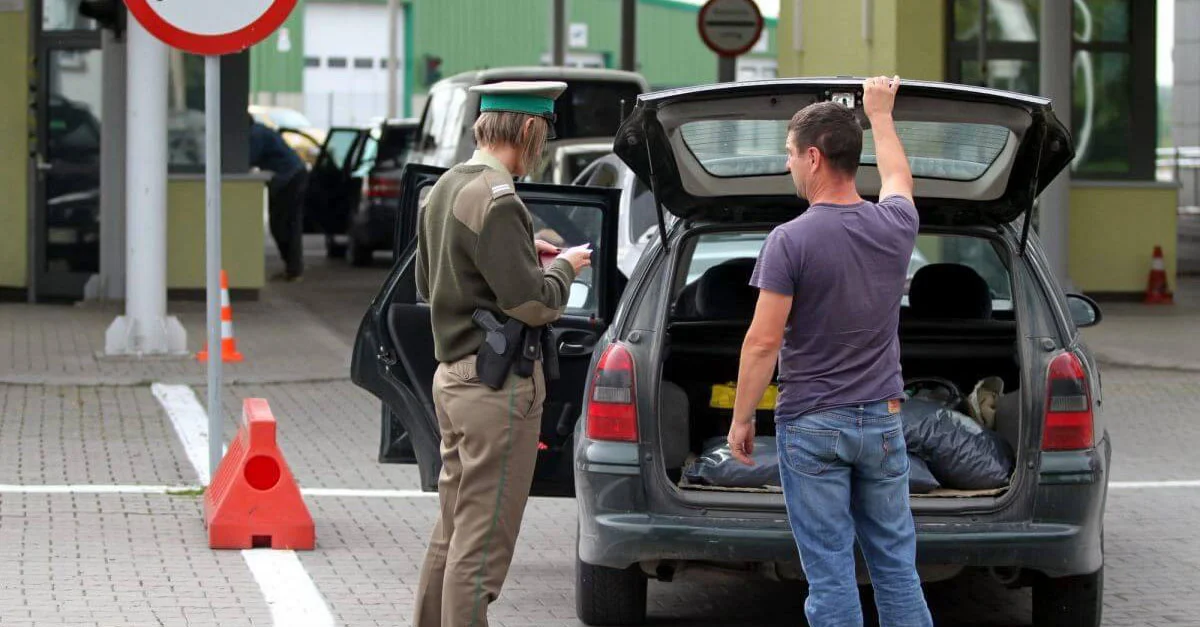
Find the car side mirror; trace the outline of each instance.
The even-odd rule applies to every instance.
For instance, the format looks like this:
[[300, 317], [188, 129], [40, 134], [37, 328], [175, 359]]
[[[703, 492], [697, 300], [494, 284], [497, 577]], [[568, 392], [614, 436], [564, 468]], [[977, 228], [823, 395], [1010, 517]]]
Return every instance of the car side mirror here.
[[588, 284], [578, 281], [572, 283], [567, 305], [567, 309], [579, 310], [585, 308], [588, 304], [591, 293], [591, 288]]
[[1097, 302], [1089, 297], [1079, 294], [1068, 294], [1067, 298], [1070, 314], [1076, 326], [1082, 328], [1095, 326], [1101, 322], [1102, 318], [1102, 312]]

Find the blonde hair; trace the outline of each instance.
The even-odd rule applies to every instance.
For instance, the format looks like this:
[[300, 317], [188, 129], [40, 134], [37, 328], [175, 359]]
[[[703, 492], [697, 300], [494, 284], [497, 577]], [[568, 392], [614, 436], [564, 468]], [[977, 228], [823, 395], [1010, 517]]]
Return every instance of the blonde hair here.
[[[481, 113], [473, 127], [476, 143], [480, 146], [507, 145], [518, 149], [525, 172], [534, 172], [541, 161], [549, 129], [548, 121], [537, 116], [511, 112], [490, 111]], [[529, 135], [523, 139], [522, 134], [525, 121], [532, 118], [540, 121], [531, 125]]]

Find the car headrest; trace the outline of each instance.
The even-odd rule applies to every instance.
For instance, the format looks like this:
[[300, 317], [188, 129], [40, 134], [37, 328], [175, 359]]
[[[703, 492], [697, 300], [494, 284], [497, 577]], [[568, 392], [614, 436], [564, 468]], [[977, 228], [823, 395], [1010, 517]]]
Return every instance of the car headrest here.
[[757, 261], [753, 258], [739, 258], [726, 261], [710, 268], [698, 279], [695, 296], [695, 313], [699, 318], [717, 320], [751, 320], [753, 316], [758, 297], [758, 290], [749, 284]]
[[988, 284], [976, 271], [968, 266], [952, 263], [938, 263], [924, 266], [918, 270], [912, 278], [909, 290], [909, 303], [912, 316], [920, 318], [963, 319], [990, 319], [992, 315], [992, 299]]

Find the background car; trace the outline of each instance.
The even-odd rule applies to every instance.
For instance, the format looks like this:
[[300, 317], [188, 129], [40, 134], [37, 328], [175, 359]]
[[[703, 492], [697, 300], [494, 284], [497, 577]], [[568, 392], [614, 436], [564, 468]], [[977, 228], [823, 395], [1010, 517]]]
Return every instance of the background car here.
[[273, 106], [249, 105], [248, 112], [258, 122], [280, 133], [288, 144], [305, 162], [310, 167], [316, 163], [327, 134], [325, 130], [315, 127], [309, 119], [297, 110], [285, 107]]
[[[356, 177], [362, 179], [361, 199], [349, 228], [349, 260], [355, 266], [371, 265], [376, 250], [392, 251], [396, 239], [397, 217], [397, 202], [400, 190], [396, 179], [385, 174], [402, 168], [408, 161], [419, 123], [416, 119], [383, 120], [366, 133], [364, 145], [353, 168]], [[400, 236], [404, 240], [413, 235], [404, 234]]]

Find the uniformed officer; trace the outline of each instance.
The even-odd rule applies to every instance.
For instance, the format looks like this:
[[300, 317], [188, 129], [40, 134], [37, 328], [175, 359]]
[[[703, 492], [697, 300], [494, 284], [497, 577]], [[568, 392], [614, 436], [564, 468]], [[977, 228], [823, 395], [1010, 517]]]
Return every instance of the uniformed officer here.
[[[554, 102], [567, 86], [560, 82], [507, 82], [471, 88], [481, 96], [481, 113], [473, 128], [478, 149], [470, 160], [451, 168], [432, 188], [421, 211], [416, 272], [418, 293], [430, 304], [438, 367], [433, 384], [433, 396], [441, 434], [442, 471], [439, 480], [440, 512], [422, 569], [416, 603], [415, 627], [486, 626], [488, 605], [497, 598], [508, 571], [533, 476], [546, 389], [541, 362], [535, 364], [530, 378], [511, 372], [499, 390], [483, 384], [476, 371], [476, 356], [485, 334], [472, 320], [477, 308], [539, 328], [560, 318], [576, 274], [590, 263], [590, 249], [563, 250], [534, 238], [531, 215], [515, 193], [514, 179], [531, 171], [541, 157], [546, 139], [553, 132]], [[545, 269], [539, 263], [539, 253], [556, 252], [557, 259]]]

